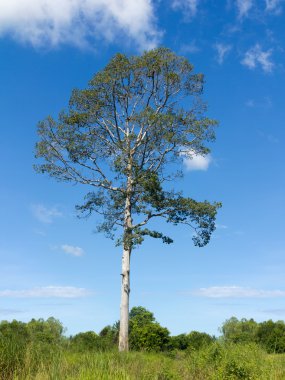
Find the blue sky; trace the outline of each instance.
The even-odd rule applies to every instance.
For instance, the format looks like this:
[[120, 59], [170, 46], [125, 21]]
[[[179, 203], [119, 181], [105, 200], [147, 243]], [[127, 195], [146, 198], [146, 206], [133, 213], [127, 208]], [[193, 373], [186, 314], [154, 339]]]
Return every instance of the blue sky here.
[[159, 46], [166, 46], [189, 59], [194, 65], [197, 72], [204, 72], [206, 79], [204, 99], [208, 102], [208, 116], [219, 120], [217, 140], [212, 146], [211, 156], [205, 158], [197, 157], [183, 165], [184, 178], [179, 185], [185, 194], [199, 200], [222, 201], [223, 207], [219, 213], [216, 230], [210, 244], [203, 249], [192, 246], [191, 232], [183, 227], [163, 227], [174, 239], [174, 244], [167, 246], [155, 240], [147, 240], [132, 256], [131, 285], [131, 306], [141, 305], [153, 311], [158, 321], [174, 334], [198, 330], [216, 334], [223, 321], [232, 316], [254, 318], [258, 321], [285, 319], [285, 253], [284, 216], [285, 202], [284, 145], [285, 137], [284, 76], [285, 2], [281, 0], [227, 0], [223, 1], [197, 0], [133, 1], [121, 0], [21, 0], [0, 1], [0, 105], [1, 111], [0, 170], [1, 174], [0, 197], [1, 220], [0, 258], [0, 319], [27, 321], [33, 318], [54, 316], [62, 321], [69, 334], [90, 330], [98, 331], [119, 319], [121, 251], [113, 242], [94, 232], [97, 218], [78, 220], [74, 206], [80, 203], [88, 188], [57, 182], [33, 171], [37, 123], [49, 114], [55, 116], [66, 106], [72, 89], [86, 87], [88, 80], [109, 61], [114, 53], [139, 54], [144, 50]]

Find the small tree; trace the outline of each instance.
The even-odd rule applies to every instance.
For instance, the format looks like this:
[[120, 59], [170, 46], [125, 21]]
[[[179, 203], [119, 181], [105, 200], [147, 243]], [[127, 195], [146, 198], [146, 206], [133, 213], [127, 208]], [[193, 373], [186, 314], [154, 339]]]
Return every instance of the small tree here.
[[266, 349], [270, 353], [285, 353], [285, 325], [284, 321], [278, 321], [274, 322], [271, 320], [269, 320], [258, 324], [256, 335], [256, 341]]
[[236, 317], [232, 317], [225, 321], [221, 327], [221, 331], [223, 335], [223, 339], [227, 342], [238, 343], [247, 343], [256, 341], [256, 335], [258, 328], [258, 323], [252, 319], [246, 320], [248, 319], [243, 318], [239, 321]]
[[129, 314], [130, 330], [129, 328], [130, 338], [130, 347], [132, 350], [143, 351], [162, 351], [168, 349], [170, 340], [169, 333], [168, 329], [161, 326], [155, 319], [153, 313], [143, 307], [139, 306], [140, 307], [133, 307]]
[[103, 350], [109, 350], [114, 348], [118, 345], [119, 331], [119, 322], [115, 322], [112, 326], [109, 325], [104, 327], [100, 332], [99, 334], [100, 340], [100, 349]]
[[60, 114], [57, 121], [50, 117], [39, 123], [38, 130], [40, 140], [36, 147], [36, 157], [43, 159], [43, 163], [36, 167], [39, 172], [46, 173], [58, 180], [84, 184], [94, 189], [86, 195], [85, 203], [76, 208], [86, 216], [94, 212], [101, 214], [104, 220], [97, 230], [105, 232], [108, 237], [114, 238], [117, 229], [122, 231], [116, 243], [123, 246], [119, 347], [121, 351], [128, 350], [128, 332], [130, 277], [130, 261], [131, 253], [135, 246], [141, 244], [146, 236], [162, 239], [163, 243], [172, 243], [172, 239], [160, 232], [146, 228], [149, 221], [158, 217], [175, 225], [185, 224], [195, 229], [194, 245], [203, 246], [208, 243], [215, 228], [215, 216], [220, 203], [198, 202], [168, 187], [162, 188], [166, 181], [173, 180], [182, 174], [176, 165], [186, 157], [190, 158], [195, 154], [206, 155], [210, 149], [204, 144], [214, 140], [214, 127], [216, 122], [204, 116], [206, 108], [200, 98], [203, 88], [203, 74], [193, 74], [193, 66], [184, 58], [176, 55], [167, 48], [159, 48], [137, 56], [129, 57], [118, 53], [103, 70], [97, 73], [91, 81], [87, 89], [73, 91], [68, 111]]
[[129, 317], [129, 318], [132, 323], [136, 323], [137, 325], [142, 326], [149, 323], [155, 322], [155, 319], [154, 314], [145, 308], [141, 306], [137, 306], [139, 307], [134, 307], [130, 310]]
[[187, 335], [189, 346], [193, 349], [198, 350], [204, 347], [209, 345], [215, 341], [215, 337], [211, 336], [208, 334], [203, 332], [193, 331]]

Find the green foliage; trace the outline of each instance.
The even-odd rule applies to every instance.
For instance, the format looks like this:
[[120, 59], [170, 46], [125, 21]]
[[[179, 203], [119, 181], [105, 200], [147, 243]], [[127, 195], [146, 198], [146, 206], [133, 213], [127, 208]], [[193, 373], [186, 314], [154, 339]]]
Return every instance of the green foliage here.
[[114, 349], [115, 345], [116, 347], [118, 343], [119, 331], [119, 322], [117, 322], [112, 326], [108, 325], [101, 330], [99, 334], [100, 340], [99, 339], [100, 349], [103, 350], [107, 350]]
[[162, 351], [166, 350], [169, 346], [170, 339], [168, 329], [163, 327], [157, 322], [155, 320], [153, 313], [144, 308], [140, 306], [132, 308], [130, 312], [130, 336], [129, 338], [131, 350], [144, 351]]
[[12, 379], [14, 374], [18, 372], [23, 365], [25, 359], [28, 343], [29, 345], [29, 334], [26, 327], [26, 324], [14, 320], [13, 322], [2, 321], [0, 325], [0, 372], [4, 380]]
[[274, 322], [271, 320], [260, 323], [255, 322], [253, 319], [248, 320], [244, 319], [239, 320], [233, 317], [223, 323], [221, 330], [223, 335], [223, 339], [227, 342], [232, 343], [238, 343], [255, 342], [259, 344], [266, 349], [268, 353], [285, 353], [285, 325], [284, 321], [280, 321]]
[[104, 327], [97, 335], [94, 331], [89, 331], [77, 334], [69, 338], [66, 343], [66, 347], [73, 352], [87, 352], [110, 351], [116, 349], [118, 342], [119, 324], [118, 322], [111, 326], [109, 325]]
[[134, 324], [131, 325], [130, 336], [130, 344], [131, 350], [140, 351], [164, 351], [168, 349], [169, 343], [169, 332], [167, 328], [162, 327], [159, 323], [153, 322], [154, 323], [149, 323], [143, 326], [138, 325]]
[[215, 341], [215, 338], [206, 333], [196, 331], [192, 331], [187, 335], [188, 345], [190, 349], [193, 349], [198, 350], [209, 345]]
[[37, 320], [33, 319], [28, 323], [19, 322], [15, 320], [11, 322], [3, 321], [0, 324], [0, 366], [1, 380], [12, 379], [17, 373], [23, 371], [32, 372], [38, 367], [38, 363], [44, 359], [47, 366], [50, 362], [55, 362], [54, 356], [59, 357], [62, 348], [63, 340], [62, 334], [63, 328], [60, 322], [52, 317], [46, 320], [41, 319]]
[[[136, 327], [142, 329], [145, 325], [151, 326], [150, 331], [154, 333], [146, 338], [142, 330], [142, 340], [141, 344], [145, 344], [144, 338], [148, 341], [145, 351], [151, 346], [151, 352], [142, 352], [118, 353], [111, 349], [105, 352], [100, 349], [100, 339], [116, 335], [117, 325], [107, 326], [98, 335], [93, 332], [80, 333], [71, 338], [70, 345], [66, 344], [66, 339], [62, 338], [62, 325], [56, 319], [42, 320], [33, 320], [28, 323], [14, 321], [10, 322], [4, 321], [0, 323], [0, 380], [13, 380], [58, 379], [81, 380], [97, 379], [132, 380], [142, 379], [147, 380], [254, 380], [283, 380], [285, 376], [285, 355], [275, 354], [268, 355], [257, 343], [232, 343], [219, 340], [212, 342], [207, 338], [207, 345], [199, 344], [199, 349], [189, 349], [181, 351], [162, 352], [153, 352], [157, 349], [161, 350], [164, 345], [156, 346], [155, 339], [160, 339], [159, 326], [151, 312], [142, 307], [136, 307], [131, 310], [131, 319], [136, 321]], [[203, 338], [203, 333], [192, 332], [175, 337], [181, 344], [191, 336], [195, 343]], [[267, 332], [278, 326], [283, 326], [283, 322], [277, 322], [268, 321], [260, 324]], [[93, 349], [98, 342], [99, 349]], [[45, 348], [38, 350], [41, 345]], [[162, 334], [163, 340], [166, 335]]]
[[[258, 347], [253, 345], [235, 345], [226, 347], [219, 344], [213, 344], [203, 349], [186, 353], [179, 353], [174, 357], [160, 353], [153, 353], [131, 352], [127, 354], [112, 352], [71, 353], [67, 351], [61, 356], [59, 362], [55, 356], [52, 363], [43, 366], [44, 358], [39, 361], [36, 369], [31, 373], [25, 371], [21, 368], [16, 376], [9, 378], [14, 380], [23, 379], [27, 380], [42, 379], [54, 379], [87, 380], [95, 379], [110, 380], [135, 380], [139, 379], [150, 380], [207, 380], [283, 380], [285, 372], [285, 362], [274, 356], [274, 360]], [[219, 355], [215, 354], [218, 350]]]
[[194, 373], [193, 379], [197, 378], [217, 380], [255, 380], [268, 379], [271, 377], [267, 377], [271, 374], [271, 367], [268, 361], [265, 353], [260, 347], [253, 343], [249, 344], [224, 344], [219, 342], [215, 342], [199, 350], [188, 351], [190, 360]]
[[[195, 230], [194, 245], [203, 246], [207, 244], [215, 228], [215, 219], [220, 203], [199, 202], [184, 196], [179, 192], [163, 189], [164, 180], [174, 180], [181, 175], [179, 166], [184, 158], [194, 153], [205, 155], [210, 151], [207, 143], [214, 142], [216, 121], [205, 116], [206, 107], [201, 98], [204, 81], [202, 74], [194, 73], [192, 64], [185, 58], [178, 56], [168, 48], [158, 48], [136, 56], [128, 57], [123, 54], [116, 54], [105, 67], [92, 78], [87, 88], [82, 90], [76, 89], [72, 93], [68, 109], [60, 114], [56, 120], [49, 116], [38, 125], [39, 142], [36, 147], [36, 157], [42, 160], [36, 168], [40, 173], [46, 173], [57, 180], [84, 184], [94, 189], [86, 195], [84, 203], [77, 207], [79, 215], [88, 216], [94, 212], [102, 216], [103, 220], [97, 229], [113, 239], [119, 228], [122, 232], [118, 237], [118, 243], [130, 248], [142, 243], [146, 236], [157, 238], [168, 244], [172, 242], [171, 238], [158, 231], [154, 231], [144, 227], [150, 219], [160, 217], [173, 224], [185, 224]], [[126, 198], [130, 203], [131, 214], [126, 228], [125, 217]], [[174, 168], [173, 174], [169, 171]]]
[[100, 346], [100, 339], [98, 335], [94, 332], [92, 331], [87, 331], [89, 332], [80, 333], [70, 338], [70, 345], [71, 349], [77, 352], [97, 351]]
[[186, 350], [189, 346], [189, 340], [187, 335], [185, 334], [178, 334], [180, 335], [170, 337], [170, 345], [171, 349], [178, 350]]
[[256, 334], [256, 338], [257, 342], [263, 346], [269, 353], [285, 353], [285, 325], [284, 321], [280, 321], [274, 322], [271, 320], [259, 323]]
[[247, 342], [256, 342], [256, 336], [258, 325], [253, 319], [248, 320], [244, 318], [239, 321], [236, 317], [232, 317], [224, 322], [222, 326], [221, 331], [226, 342], [238, 343]]
[[153, 313], [141, 306], [137, 306], [139, 307], [133, 307], [130, 311], [129, 316], [131, 323], [131, 324], [135, 324], [141, 326], [145, 325], [146, 324], [155, 322], [155, 319]]
[[195, 331], [193, 331], [188, 334], [181, 334], [176, 336], [172, 336], [170, 345], [172, 349], [181, 350], [187, 350], [185, 349], [194, 350], [199, 350], [209, 345], [214, 342], [216, 338], [206, 333]]
[[40, 342], [44, 344], [55, 345], [60, 344], [62, 340], [62, 336], [64, 329], [61, 322], [50, 316], [46, 321], [42, 319], [37, 320], [33, 319], [29, 322], [28, 322], [26, 326], [29, 333], [32, 341]]

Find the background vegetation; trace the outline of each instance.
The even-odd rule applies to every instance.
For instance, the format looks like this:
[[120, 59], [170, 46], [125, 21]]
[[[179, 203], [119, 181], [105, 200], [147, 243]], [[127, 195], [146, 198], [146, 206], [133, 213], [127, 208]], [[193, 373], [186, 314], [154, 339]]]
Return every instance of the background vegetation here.
[[130, 312], [130, 341], [131, 353], [117, 353], [118, 335], [118, 322], [111, 326], [105, 326], [99, 334], [92, 331], [77, 334], [70, 337], [65, 337], [63, 325], [55, 318], [32, 320], [27, 323], [16, 321], [0, 323], [0, 368], [1, 380], [26, 379], [156, 379], [209, 379], [218, 380], [245, 379], [252, 380], [273, 379], [280, 380], [285, 378], [285, 323], [281, 321], [269, 321], [258, 323], [252, 319], [238, 319], [233, 317], [224, 322], [220, 330], [222, 335], [217, 338], [201, 332], [193, 331], [187, 334], [171, 336], [167, 328], [161, 326], [156, 320], [153, 313], [142, 307], [135, 307]]

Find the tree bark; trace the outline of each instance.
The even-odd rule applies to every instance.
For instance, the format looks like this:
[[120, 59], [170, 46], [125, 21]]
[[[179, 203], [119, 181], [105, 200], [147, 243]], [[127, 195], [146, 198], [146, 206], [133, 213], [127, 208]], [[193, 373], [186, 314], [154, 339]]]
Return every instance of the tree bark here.
[[122, 263], [122, 276], [121, 295], [120, 318], [119, 346], [119, 351], [128, 351], [129, 349], [128, 334], [129, 336], [129, 304], [130, 282], [130, 262], [131, 250], [132, 249], [128, 248], [123, 250]]
[[124, 215], [124, 232], [123, 245], [122, 266], [122, 270], [121, 277], [122, 275], [121, 294], [120, 319], [119, 344], [119, 350], [120, 352], [129, 350], [129, 305], [130, 283], [130, 261], [132, 246], [132, 205], [131, 201], [132, 195], [132, 158], [130, 146], [129, 133], [129, 129], [127, 126], [127, 149], [128, 155], [127, 176], [126, 197]]
[[[121, 277], [122, 275], [121, 294], [120, 319], [119, 346], [119, 351], [128, 351], [129, 349], [128, 339], [129, 327], [129, 305], [130, 283], [130, 262], [132, 242], [132, 233], [131, 228], [132, 224], [131, 209], [131, 202], [129, 194], [130, 194], [128, 190], [127, 194], [125, 207], [124, 226], [124, 231], [122, 263], [122, 270]], [[128, 189], [131, 190], [131, 180], [129, 177], [128, 182]]]

